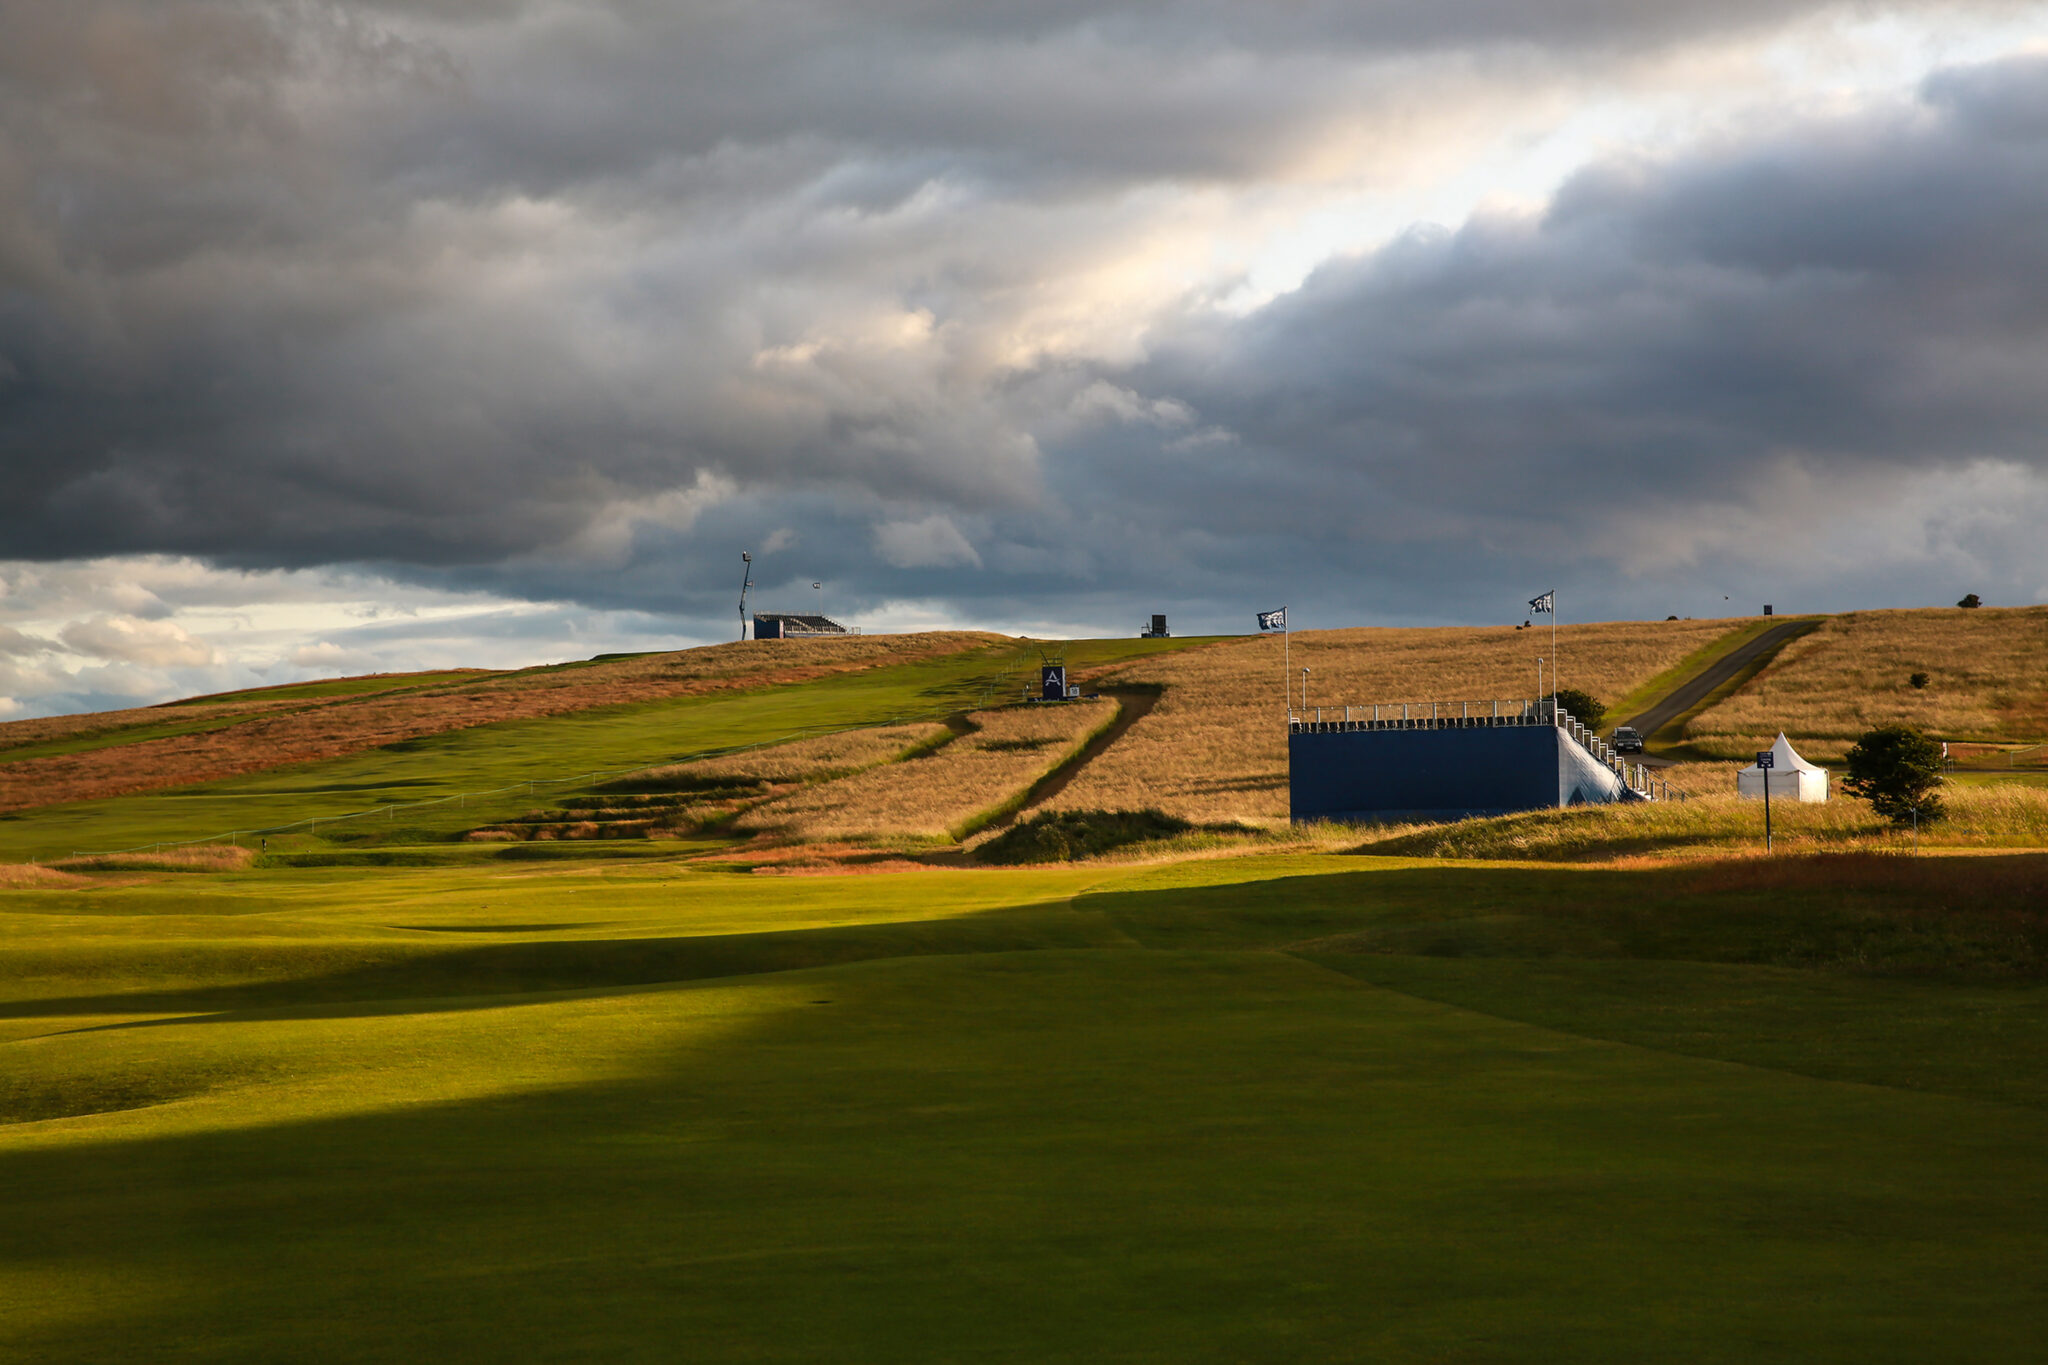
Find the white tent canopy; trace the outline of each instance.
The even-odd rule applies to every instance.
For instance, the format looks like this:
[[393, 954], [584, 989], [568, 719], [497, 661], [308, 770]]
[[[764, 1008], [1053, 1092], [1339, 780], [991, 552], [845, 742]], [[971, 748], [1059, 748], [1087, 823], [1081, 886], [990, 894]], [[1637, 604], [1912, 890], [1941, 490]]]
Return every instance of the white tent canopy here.
[[1828, 771], [1808, 762], [1793, 750], [1782, 731], [1772, 746], [1773, 768], [1767, 773], [1753, 763], [1737, 772], [1737, 791], [1741, 798], [1762, 800], [1765, 794], [1765, 780], [1768, 775], [1769, 795], [1774, 799], [1819, 803], [1828, 800]]

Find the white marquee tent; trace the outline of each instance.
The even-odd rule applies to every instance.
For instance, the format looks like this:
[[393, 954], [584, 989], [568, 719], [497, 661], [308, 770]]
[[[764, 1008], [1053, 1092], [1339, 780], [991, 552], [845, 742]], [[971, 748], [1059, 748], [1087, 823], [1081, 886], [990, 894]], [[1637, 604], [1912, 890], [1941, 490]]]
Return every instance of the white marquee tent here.
[[[1771, 748], [1774, 766], [1768, 773], [1769, 793], [1773, 799], [1815, 803], [1825, 802], [1828, 798], [1829, 775], [1827, 771], [1805, 760], [1792, 749], [1785, 735], [1781, 732]], [[1741, 798], [1762, 800], [1765, 794], [1766, 772], [1753, 763], [1737, 772], [1737, 791]]]

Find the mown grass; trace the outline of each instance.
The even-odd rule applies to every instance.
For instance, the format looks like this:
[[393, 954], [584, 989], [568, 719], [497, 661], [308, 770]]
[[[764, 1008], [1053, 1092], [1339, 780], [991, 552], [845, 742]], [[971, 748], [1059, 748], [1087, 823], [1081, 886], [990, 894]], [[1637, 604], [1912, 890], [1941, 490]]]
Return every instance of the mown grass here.
[[[1226, 855], [1197, 830], [1134, 847], [1205, 855], [1155, 863], [765, 877], [715, 839], [464, 846], [455, 836], [556, 794], [349, 825], [198, 876], [129, 861], [87, 872], [0, 868], [0, 1357], [45, 1360], [880, 1360], [1890, 1361], [2031, 1358], [2048, 1316], [2048, 856], [1726, 856], [1756, 838], [1760, 809], [1724, 798], [1377, 833], [1382, 856]], [[17, 848], [236, 808], [326, 811], [629, 754], [650, 762], [960, 702], [1022, 652], [1010, 650], [480, 730], [180, 795], [149, 795], [0, 823]], [[924, 732], [835, 740], [672, 769], [654, 779], [719, 793], [808, 777]], [[1948, 827], [2044, 843], [2041, 791], [1961, 789]], [[1860, 804], [1777, 808], [1783, 849], [1874, 846]], [[560, 809], [625, 811], [641, 791], [601, 779]], [[1038, 763], [1058, 756], [1021, 735], [992, 735], [991, 761]]]
[[1606, 702], [1606, 714], [1602, 734], [1610, 736], [1614, 726], [1628, 720], [1742, 645], [1783, 623], [1783, 618], [1759, 618], [1741, 625], [1706, 643], [1651, 677], [1640, 682], [1624, 693]]
[[0, 892], [0, 1355], [43, 1360], [694, 1359], [1872, 1361], [2028, 1358], [2048, 1317], [2042, 1154], [2048, 1133], [2048, 1016], [2040, 984], [2040, 859], [1796, 860], [1761, 866], [1637, 869], [1481, 867], [1301, 855], [1118, 869], [951, 872], [796, 880], [588, 863], [519, 871], [282, 869]]

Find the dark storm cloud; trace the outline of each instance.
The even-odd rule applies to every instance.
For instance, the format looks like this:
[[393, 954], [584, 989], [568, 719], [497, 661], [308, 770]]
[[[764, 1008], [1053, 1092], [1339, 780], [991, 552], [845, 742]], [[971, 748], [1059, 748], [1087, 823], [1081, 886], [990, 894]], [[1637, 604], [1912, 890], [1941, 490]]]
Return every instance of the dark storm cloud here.
[[1940, 75], [1917, 109], [1785, 128], [1773, 136], [1654, 165], [1605, 165], [1580, 174], [1536, 217], [1483, 217], [1454, 232], [1420, 231], [1371, 256], [1319, 269], [1298, 291], [1240, 322], [1191, 322], [1127, 382], [1178, 398], [1238, 436], [1277, 494], [1267, 508], [1313, 534], [1360, 517], [1379, 534], [1419, 540], [1477, 531], [1523, 547], [1581, 535], [1574, 515], [1585, 510], [1688, 520], [1764, 503], [1789, 472], [1839, 483], [1845, 505], [1886, 478], [1994, 462], [2048, 472], [2048, 214], [2048, 61], [2029, 59]]
[[1944, 74], [1915, 110], [1786, 128], [1766, 141], [1579, 176], [1538, 219], [1488, 218], [1319, 271], [1301, 290], [1237, 322], [1194, 309], [1150, 326], [1151, 360], [1120, 371], [1014, 339], [1035, 292], [1100, 268], [1104, 242], [1148, 230], [1134, 196], [1190, 186], [1256, 188], [1337, 130], [1373, 129], [1442, 73], [1549, 72], [1812, 11], [1794, 0], [1645, 6], [1606, 0], [1360, 4], [525, 4], [510, 0], [344, 5], [89, 1], [0, 9], [0, 558], [184, 552], [239, 566], [371, 562], [442, 584], [719, 619], [733, 551], [793, 532], [775, 574], [860, 580], [866, 601], [942, 596], [1017, 609], [1042, 588], [1109, 603], [1133, 589], [1217, 598], [1284, 553], [1364, 576], [1419, 564], [1456, 581], [1558, 550], [1594, 556], [1572, 517], [1592, 497], [1656, 518], [1743, 505], [1744, 487], [1794, 468], [1851, 479], [1979, 459], [2033, 464], [2040, 416], [2044, 74], [2025, 62]]

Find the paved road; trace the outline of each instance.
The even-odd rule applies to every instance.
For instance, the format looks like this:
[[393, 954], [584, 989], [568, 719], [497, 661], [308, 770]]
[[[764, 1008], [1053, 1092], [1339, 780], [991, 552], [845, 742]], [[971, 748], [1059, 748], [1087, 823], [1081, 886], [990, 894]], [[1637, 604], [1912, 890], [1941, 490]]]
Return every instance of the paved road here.
[[1759, 658], [1768, 658], [1796, 637], [1814, 628], [1815, 622], [1794, 619], [1775, 626], [1737, 648], [1679, 686], [1639, 714], [1618, 723], [1632, 727], [1647, 738], [1702, 701], [1716, 689]]

